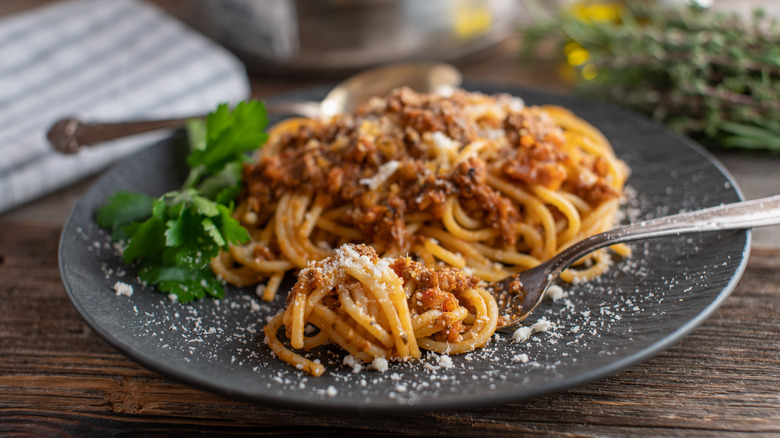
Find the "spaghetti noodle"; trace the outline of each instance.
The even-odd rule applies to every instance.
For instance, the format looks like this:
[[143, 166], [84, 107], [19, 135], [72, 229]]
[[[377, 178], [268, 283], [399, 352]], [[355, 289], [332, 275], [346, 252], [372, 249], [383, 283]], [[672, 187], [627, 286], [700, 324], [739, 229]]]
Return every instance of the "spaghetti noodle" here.
[[[453, 268], [432, 270], [406, 257], [380, 259], [371, 246], [346, 244], [325, 260], [313, 262], [299, 273], [299, 279], [287, 298], [287, 309], [273, 318], [264, 328], [267, 343], [277, 356], [297, 368], [319, 377], [324, 371], [324, 366], [288, 349], [276, 334], [283, 325], [292, 349], [311, 349], [328, 342], [336, 343], [359, 361], [371, 362], [378, 358], [404, 360], [419, 358], [423, 349], [440, 353], [465, 353], [483, 346], [495, 332], [499, 320], [496, 302], [489, 292], [478, 286], [479, 280]], [[307, 324], [317, 328], [317, 333], [306, 335]]]
[[[408, 254], [428, 267], [442, 265], [457, 268], [486, 281], [494, 281], [538, 264], [574, 242], [612, 227], [628, 170], [599, 131], [561, 106], [529, 107], [510, 95], [488, 95], [457, 90], [450, 95], [420, 94], [402, 87], [383, 98], [374, 98], [353, 113], [324, 121], [296, 118], [283, 121], [271, 128], [269, 139], [254, 163], [244, 166], [244, 190], [236, 209], [236, 216], [252, 235], [252, 242], [223, 251], [211, 264], [216, 274], [236, 286], [266, 282], [263, 297], [272, 300], [285, 271], [305, 268], [310, 260], [323, 260], [347, 242], [369, 244], [384, 258]], [[561, 274], [565, 281], [584, 281], [607, 270], [610, 259], [602, 250]], [[620, 245], [612, 249], [625, 256], [629, 249]]]

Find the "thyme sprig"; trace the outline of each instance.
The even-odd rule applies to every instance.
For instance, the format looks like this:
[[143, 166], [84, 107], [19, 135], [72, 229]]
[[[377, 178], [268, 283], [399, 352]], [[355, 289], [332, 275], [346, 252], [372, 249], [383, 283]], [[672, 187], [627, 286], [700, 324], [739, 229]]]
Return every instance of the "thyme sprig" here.
[[630, 1], [624, 4], [601, 2], [618, 8], [618, 13], [605, 19], [589, 16], [585, 6], [562, 11], [555, 19], [547, 19], [524, 31], [526, 49], [533, 49], [544, 41], [557, 43], [561, 55], [577, 72], [574, 89], [583, 94], [630, 107], [667, 124], [713, 148], [739, 148], [780, 153], [780, 27], [760, 10], [756, 10], [750, 19], [697, 7], [670, 8], [656, 2]]

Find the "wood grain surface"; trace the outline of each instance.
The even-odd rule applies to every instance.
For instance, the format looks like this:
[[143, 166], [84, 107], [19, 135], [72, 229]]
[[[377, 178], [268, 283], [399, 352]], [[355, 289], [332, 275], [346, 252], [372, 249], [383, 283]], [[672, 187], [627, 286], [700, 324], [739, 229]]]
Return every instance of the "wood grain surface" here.
[[[194, 435], [219, 436], [393, 436], [553, 436], [578, 437], [671, 436], [687, 437], [780, 436], [780, 245], [780, 233], [774, 232], [771, 239], [756, 240], [746, 271], [734, 292], [715, 313], [683, 340], [650, 360], [601, 380], [561, 393], [547, 395], [522, 403], [487, 407], [477, 410], [423, 413], [403, 416], [348, 416], [276, 408], [218, 396], [167, 379], [129, 360], [93, 333], [74, 310], [62, 286], [57, 261], [59, 235], [71, 206], [92, 181], [87, 180], [0, 217], [0, 436], [171, 436]], [[555, 66], [522, 64], [516, 57], [517, 40], [509, 40], [494, 50], [459, 63], [467, 80], [492, 81], [564, 92], [569, 88], [555, 75]], [[780, 164], [780, 157], [735, 157], [735, 177], [757, 179], [763, 189], [775, 183], [774, 193], [780, 192], [780, 175], [767, 160]], [[321, 83], [315, 78], [252, 78], [253, 95], [261, 97]], [[0, 14], [17, 12], [47, 1], [4, 1]], [[156, 2], [173, 11], [180, 1], [170, 0]], [[762, 163], [761, 174], [756, 173], [754, 163]]]

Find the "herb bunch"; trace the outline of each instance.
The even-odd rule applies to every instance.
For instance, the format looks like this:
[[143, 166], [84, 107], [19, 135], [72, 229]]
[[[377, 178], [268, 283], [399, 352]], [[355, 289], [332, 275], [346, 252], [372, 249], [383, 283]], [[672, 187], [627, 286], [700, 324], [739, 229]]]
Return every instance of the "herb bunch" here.
[[126, 241], [122, 260], [127, 264], [138, 262], [139, 277], [143, 282], [155, 285], [158, 291], [175, 295], [181, 303], [208, 296], [222, 298], [225, 293], [222, 283], [209, 268], [210, 261], [223, 249], [234, 243], [244, 243], [250, 240], [249, 232], [232, 216], [234, 200], [240, 191], [243, 164], [250, 159], [246, 153], [260, 147], [267, 139], [265, 128], [268, 121], [264, 105], [260, 101], [240, 102], [232, 111], [225, 105], [221, 105], [204, 120], [194, 119], [188, 122], [187, 129], [190, 151], [187, 161], [190, 170], [187, 178], [180, 189], [166, 193], [156, 199], [143, 193], [131, 192], [117, 192], [98, 210], [96, 220], [101, 227], [113, 230], [113, 239]]
[[587, 7], [581, 5], [563, 11], [557, 19], [548, 19], [525, 31], [526, 49], [530, 51], [543, 42], [555, 41], [561, 54], [578, 73], [574, 88], [580, 93], [633, 108], [713, 148], [737, 148], [780, 152], [780, 32], [776, 21], [768, 19], [762, 11], [756, 10], [751, 20], [694, 6], [674, 8], [654, 2], [630, 1], [624, 4], [603, 1], [599, 11], [614, 11], [616, 4], [618, 13], [601, 18], [587, 15]]

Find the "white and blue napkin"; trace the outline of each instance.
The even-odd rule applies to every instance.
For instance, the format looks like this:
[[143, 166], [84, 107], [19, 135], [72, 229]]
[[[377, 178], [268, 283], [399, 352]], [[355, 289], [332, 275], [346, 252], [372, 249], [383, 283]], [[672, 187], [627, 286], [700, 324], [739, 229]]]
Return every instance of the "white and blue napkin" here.
[[250, 89], [244, 66], [227, 51], [152, 5], [140, 0], [71, 0], [0, 20], [0, 213], [76, 181], [168, 135], [158, 132], [117, 140], [70, 155], [63, 155], [53, 149], [46, 139], [46, 132], [55, 121], [68, 116], [76, 116], [86, 121], [118, 121], [140, 119], [182, 117], [206, 113], [222, 102], [234, 103], [250, 96]]

